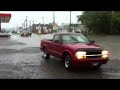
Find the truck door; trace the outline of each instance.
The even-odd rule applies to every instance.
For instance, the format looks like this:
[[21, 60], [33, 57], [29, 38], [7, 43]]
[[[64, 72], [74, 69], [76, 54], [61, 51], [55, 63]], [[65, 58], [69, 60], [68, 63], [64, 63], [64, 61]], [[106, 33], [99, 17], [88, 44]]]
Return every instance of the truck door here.
[[60, 43], [60, 35], [58, 34], [57, 33], [54, 37], [53, 42], [54, 40], [53, 44], [52, 48], [53, 47], [54, 56], [60, 58], [61, 58], [62, 54], [62, 49], [63, 49], [61, 44]]

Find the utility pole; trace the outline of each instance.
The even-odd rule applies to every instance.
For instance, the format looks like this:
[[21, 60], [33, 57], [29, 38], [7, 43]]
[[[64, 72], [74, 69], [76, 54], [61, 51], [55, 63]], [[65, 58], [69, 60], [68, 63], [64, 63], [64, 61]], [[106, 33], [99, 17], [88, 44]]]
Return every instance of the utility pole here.
[[32, 31], [31, 28], [31, 20], [30, 22], [30, 26], [29, 24], [30, 32]]
[[34, 18], [32, 22], [32, 27], [30, 28], [32, 28], [31, 32], [34, 32]]
[[26, 32], [27, 30], [27, 15], [26, 17]]
[[44, 17], [42, 17], [42, 24], [44, 24]]
[[71, 10], [70, 12], [70, 33], [71, 31]]
[[53, 10], [53, 24], [55, 24], [55, 14]]
[[22, 23], [22, 27], [20, 31], [20, 32], [23, 31], [24, 27], [24, 23]]
[[44, 24], [43, 26], [44, 22], [44, 17], [42, 17], [42, 22], [41, 29], [41, 33], [45, 32], [44, 31], [44, 27], [43, 29]]
[[56, 28], [55, 17], [55, 12], [53, 10], [53, 32], [55, 32]]
[[25, 31], [25, 21], [24, 19], [23, 28]]

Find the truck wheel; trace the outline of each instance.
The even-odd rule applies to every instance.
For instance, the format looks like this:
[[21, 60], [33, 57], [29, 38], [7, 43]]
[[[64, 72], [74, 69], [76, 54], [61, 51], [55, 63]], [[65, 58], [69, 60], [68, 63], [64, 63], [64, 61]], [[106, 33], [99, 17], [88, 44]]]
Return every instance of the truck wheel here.
[[72, 69], [71, 56], [70, 55], [66, 55], [64, 62], [65, 67], [67, 70], [71, 70]]
[[49, 59], [50, 57], [51, 56], [47, 53], [47, 49], [44, 49], [43, 52], [43, 56], [45, 59]]

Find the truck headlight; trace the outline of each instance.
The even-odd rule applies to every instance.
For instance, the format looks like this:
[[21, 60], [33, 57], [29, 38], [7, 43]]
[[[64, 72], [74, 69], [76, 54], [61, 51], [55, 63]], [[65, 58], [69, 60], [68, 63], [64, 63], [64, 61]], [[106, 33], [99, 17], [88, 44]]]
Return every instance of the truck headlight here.
[[76, 52], [75, 56], [77, 59], [86, 58], [86, 52], [84, 51], [79, 51], [77, 52]]
[[108, 51], [107, 50], [103, 50], [102, 53], [102, 58], [107, 58], [108, 56]]
[[108, 52], [107, 50], [103, 50], [102, 52], [102, 56], [104, 53], [104, 55], [109, 53]]

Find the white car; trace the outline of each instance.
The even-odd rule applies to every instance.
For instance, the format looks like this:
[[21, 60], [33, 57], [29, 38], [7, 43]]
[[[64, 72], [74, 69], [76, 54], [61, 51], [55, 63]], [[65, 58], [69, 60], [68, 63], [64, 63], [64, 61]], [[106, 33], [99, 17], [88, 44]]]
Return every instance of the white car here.
[[0, 37], [10, 37], [11, 35], [12, 34], [6, 33], [0, 33]]

